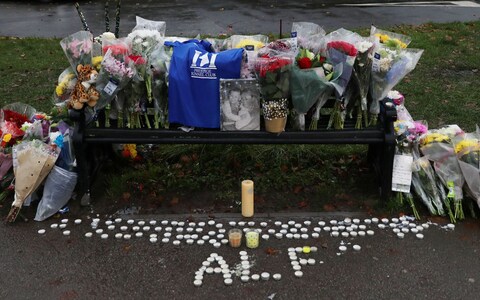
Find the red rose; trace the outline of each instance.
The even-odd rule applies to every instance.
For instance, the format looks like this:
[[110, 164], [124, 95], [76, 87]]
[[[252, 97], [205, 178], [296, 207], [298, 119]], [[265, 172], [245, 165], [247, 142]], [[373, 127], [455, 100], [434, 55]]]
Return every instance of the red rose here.
[[308, 69], [312, 67], [312, 61], [307, 57], [303, 57], [299, 59], [298, 58], [297, 63], [300, 69]]
[[141, 55], [130, 55], [129, 54], [128, 59], [132, 61], [137, 65], [143, 65], [147, 62], [146, 61]]
[[327, 45], [328, 48], [333, 48], [349, 56], [356, 56], [357, 54], [357, 50], [354, 45], [351, 44], [347, 42], [341, 41], [332, 41], [334, 42], [329, 42]]

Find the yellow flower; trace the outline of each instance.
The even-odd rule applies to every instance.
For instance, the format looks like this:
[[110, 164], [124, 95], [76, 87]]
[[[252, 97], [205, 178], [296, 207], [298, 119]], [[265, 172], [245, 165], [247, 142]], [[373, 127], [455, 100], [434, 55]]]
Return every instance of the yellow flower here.
[[137, 155], [136, 144], [126, 144], [125, 147], [129, 152], [130, 153], [130, 157], [133, 159], [135, 159]]
[[12, 138], [12, 134], [8, 133], [3, 136], [3, 141], [6, 143], [10, 142], [11, 138]]
[[379, 38], [381, 43], [386, 43], [389, 39], [390, 41], [390, 37], [386, 34], [382, 34], [378, 33], [374, 35]]
[[264, 43], [262, 43], [262, 42], [250, 39], [244, 39], [237, 43], [234, 48], [243, 48], [246, 46], [250, 45], [254, 46], [254, 50], [258, 50], [260, 48], [264, 47]]
[[472, 151], [480, 151], [480, 145], [479, 140], [475, 139], [467, 139], [461, 141], [456, 145], [455, 146], [455, 153], [459, 153], [465, 151], [464, 155], [465, 154], [467, 154], [471, 152]]
[[103, 56], [96, 56], [92, 58], [92, 64], [97, 71], [99, 71], [101, 66], [101, 63], [103, 59]]
[[423, 145], [427, 145], [434, 142], [439, 142], [437, 143], [446, 142], [450, 142], [450, 138], [446, 135], [445, 135], [438, 133], [430, 133], [423, 139], [422, 143]]
[[58, 96], [62, 96], [67, 88], [69, 84], [69, 83], [75, 76], [76, 75], [72, 73], [68, 73], [70, 74], [65, 75], [62, 80], [56, 87], [56, 93]]

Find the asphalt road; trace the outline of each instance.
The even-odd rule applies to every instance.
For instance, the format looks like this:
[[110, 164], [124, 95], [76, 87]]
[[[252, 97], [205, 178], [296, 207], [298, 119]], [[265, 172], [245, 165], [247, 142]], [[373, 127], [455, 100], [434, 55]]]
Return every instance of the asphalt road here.
[[[429, 4], [416, 4], [409, 1], [396, 5], [381, 3], [386, 1], [347, 0], [339, 1], [330, 0], [326, 1], [235, 1], [140, 1], [122, 0], [120, 35], [125, 37], [135, 25], [135, 16], [166, 22], [166, 34], [170, 36], [194, 37], [198, 34], [218, 35], [224, 33], [250, 34], [263, 33], [279, 33], [282, 19], [282, 33], [287, 35], [293, 22], [303, 21], [317, 23], [329, 31], [342, 27], [350, 29], [368, 27], [372, 24], [381, 27], [399, 24], [418, 24], [428, 22], [445, 22], [478, 20], [480, 16], [480, 3], [473, 1], [434, 1]], [[63, 37], [82, 29], [82, 24], [73, 5], [74, 1], [56, 1], [52, 3], [44, 3], [37, 1], [1, 1], [0, 6], [0, 36]], [[105, 31], [104, 18], [104, 1], [80, 1], [81, 8], [91, 30], [97, 35]], [[110, 1], [110, 13], [111, 27], [114, 28], [114, 1]], [[352, 6], [347, 3], [364, 4], [374, 2], [371, 6]]]
[[[365, 224], [363, 215], [349, 213], [255, 216], [255, 227], [262, 228], [264, 234], [270, 229], [280, 230], [280, 226], [274, 225], [276, 221], [302, 223], [309, 235], [309, 239], [277, 239], [271, 234], [269, 240], [261, 240], [258, 249], [232, 248], [227, 245], [215, 248], [211, 245], [187, 245], [184, 239], [179, 246], [173, 245], [173, 237], [166, 243], [161, 242], [168, 226], [173, 226], [173, 236], [177, 235], [176, 229], [179, 225], [161, 225], [162, 220], [186, 221], [183, 234], [186, 234], [189, 220], [195, 222], [198, 229], [201, 221], [208, 222], [207, 216], [197, 216], [192, 220], [183, 215], [171, 216], [123, 216], [121, 223], [115, 223], [115, 229], [109, 231], [105, 222], [108, 218], [101, 214], [98, 228], [109, 234], [108, 239], [101, 239], [91, 226], [93, 214], [84, 211], [77, 215], [66, 215], [69, 220], [65, 229], [50, 229], [51, 223], [61, 224], [60, 218], [43, 222], [18, 222], [13, 225], [0, 224], [0, 299], [269, 299], [292, 299], [296, 298], [313, 299], [477, 299], [480, 292], [479, 222], [475, 221], [462, 222], [453, 230], [446, 229], [444, 220], [434, 220], [438, 225], [430, 224], [429, 228], [423, 230], [424, 238], [419, 240], [413, 233], [407, 233], [404, 239], [399, 239], [391, 228], [379, 229], [377, 224], [366, 224], [368, 230], [374, 230], [374, 236], [332, 237], [325, 229], [330, 220], [342, 220], [346, 217], [358, 218]], [[232, 271], [241, 263], [239, 250], [247, 251], [248, 260], [253, 266], [250, 275], [265, 272], [281, 274], [282, 279], [243, 282], [234, 273], [232, 286], [225, 286], [222, 275], [204, 275], [201, 287], [194, 286], [195, 273], [213, 252], [221, 255]], [[303, 278], [296, 277], [288, 254], [288, 247], [317, 246], [318, 252], [308, 254], [298, 254], [298, 258], [315, 258], [315, 265], [302, 266]], [[144, 233], [144, 237], [118, 240], [113, 237], [115, 233], [134, 233], [133, 226], [143, 227], [139, 220], [149, 221], [156, 220], [157, 224]], [[211, 231], [219, 234], [218, 223], [228, 230], [230, 221], [240, 221], [237, 215], [216, 215], [216, 225], [206, 225], [199, 238]], [[158, 234], [158, 241], [152, 244], [147, 237], [154, 232]], [[317, 226], [322, 229], [318, 238], [311, 237]], [[76, 216], [84, 221], [79, 225], [74, 224]], [[93, 232], [93, 238], [85, 238], [85, 232]], [[343, 242], [347, 248], [346, 253], [339, 250]], [[361, 246], [361, 251], [353, 251], [354, 244]], [[135, 224], [127, 224], [127, 218], [135, 219]], [[36, 232], [40, 229], [47, 229], [43, 236]], [[68, 237], [61, 234], [66, 230], [72, 231]], [[325, 226], [317, 225], [320, 220], [328, 222]], [[159, 233], [153, 229], [157, 226], [163, 227]], [[308, 226], [303, 224], [307, 219], [313, 223]], [[267, 222], [267, 227], [261, 227], [260, 221]], [[121, 231], [120, 226], [127, 226], [127, 231]]]

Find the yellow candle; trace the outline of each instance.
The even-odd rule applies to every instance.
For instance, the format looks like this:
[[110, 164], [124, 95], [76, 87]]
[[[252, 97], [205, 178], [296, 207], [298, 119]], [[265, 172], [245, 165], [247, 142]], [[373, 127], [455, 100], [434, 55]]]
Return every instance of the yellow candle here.
[[259, 234], [258, 232], [254, 230], [250, 230], [245, 234], [246, 240], [246, 246], [249, 248], [257, 248], [259, 245]]
[[242, 216], [245, 217], [252, 217], [254, 213], [254, 184], [252, 180], [243, 180], [242, 183]]

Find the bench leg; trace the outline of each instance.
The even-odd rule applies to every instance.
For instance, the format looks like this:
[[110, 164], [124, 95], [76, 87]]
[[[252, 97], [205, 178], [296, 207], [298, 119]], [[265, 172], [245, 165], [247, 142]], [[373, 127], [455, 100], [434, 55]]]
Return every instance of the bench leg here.
[[75, 121], [74, 130], [72, 137], [73, 144], [76, 162], [76, 169], [78, 174], [77, 189], [77, 200], [80, 200], [80, 204], [84, 206], [90, 204], [90, 185], [89, 166], [86, 153], [87, 149], [86, 145], [83, 141], [83, 131], [85, 127], [85, 116], [83, 110], [77, 111], [73, 109], [70, 113], [70, 118]]

